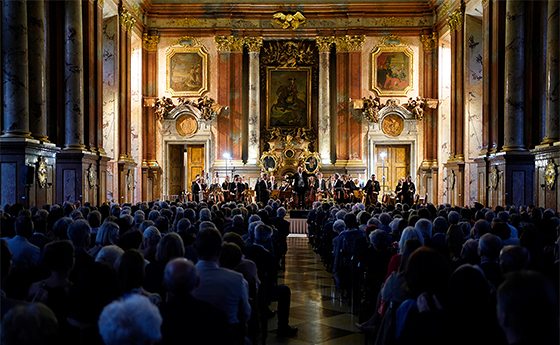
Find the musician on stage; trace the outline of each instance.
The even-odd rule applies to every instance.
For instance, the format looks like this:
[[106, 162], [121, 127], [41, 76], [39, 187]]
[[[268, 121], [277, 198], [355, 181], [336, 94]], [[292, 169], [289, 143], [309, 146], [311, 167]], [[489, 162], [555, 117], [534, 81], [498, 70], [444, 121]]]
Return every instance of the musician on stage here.
[[402, 177], [398, 180], [398, 184], [395, 189], [396, 199], [397, 202], [401, 202], [402, 204], [403, 198], [402, 189], [404, 181], [405, 181], [404, 177]]
[[315, 188], [318, 193], [322, 193], [323, 192], [327, 189], [326, 181], [327, 180], [323, 179], [323, 174], [320, 172], [317, 173], [317, 178], [315, 182]]
[[231, 201], [232, 199], [230, 190], [232, 183], [230, 183], [229, 176], [227, 176], [226, 175], [225, 180], [222, 184], [222, 190], [225, 202], [226, 201]]
[[259, 180], [256, 187], [257, 197], [258, 195], [258, 201], [263, 203], [265, 206], [268, 202], [270, 193], [268, 178], [268, 174], [264, 172], [263, 172], [260, 179]]
[[195, 202], [199, 202], [203, 200], [203, 191], [204, 191], [200, 175], [198, 174], [197, 174], [194, 181], [192, 182], [191, 189], [192, 194]]
[[243, 192], [245, 191], [245, 186], [242, 182], [242, 178], [241, 177], [237, 175], [235, 178], [235, 189], [236, 199], [238, 200], [242, 200], [243, 196]]
[[294, 193], [297, 193], [298, 202], [297, 207], [303, 209], [305, 204], [305, 193], [308, 189], [308, 177], [309, 175], [305, 172], [301, 166], [298, 166], [296, 173], [292, 175], [293, 184], [292, 185], [292, 189]]
[[354, 181], [352, 181], [351, 176], [352, 175], [345, 175], [343, 176], [344, 184], [344, 202], [349, 202], [352, 200], [353, 196], [353, 192], [356, 188]]
[[403, 203], [405, 203], [411, 206], [414, 204], [414, 198], [415, 190], [416, 192], [415, 186], [411, 179], [411, 175], [408, 175], [406, 180], [403, 184], [402, 187]]
[[366, 203], [369, 204], [373, 203], [377, 203], [380, 190], [381, 190], [379, 181], [376, 180], [376, 178], [375, 174], [372, 174], [370, 179], [367, 182], [364, 188], [365, 193], [366, 191], [367, 198]]
[[278, 190], [278, 184], [275, 180], [275, 176], [274, 175], [270, 175], [269, 180], [269, 186], [271, 191], [274, 190]]
[[335, 181], [331, 183], [332, 192], [335, 197], [336, 201], [340, 202], [344, 202], [343, 197], [344, 199], [344, 195], [343, 191], [344, 187], [344, 182], [340, 177], [339, 173], [335, 173], [334, 176]]
[[290, 187], [290, 185], [288, 181], [287, 180], [283, 180], [281, 185], [280, 187], [280, 191], [288, 191], [288, 190]]

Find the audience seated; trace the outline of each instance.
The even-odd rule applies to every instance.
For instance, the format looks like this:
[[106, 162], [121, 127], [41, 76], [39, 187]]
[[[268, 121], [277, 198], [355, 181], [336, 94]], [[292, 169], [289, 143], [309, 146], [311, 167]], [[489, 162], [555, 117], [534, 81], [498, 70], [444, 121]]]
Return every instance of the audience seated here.
[[[24, 208], [22, 204], [4, 205], [0, 214], [2, 229], [2, 291], [1, 295], [2, 343], [13, 343], [14, 330], [22, 330], [26, 325], [14, 325], [11, 311], [21, 320], [49, 309], [58, 321], [50, 330], [56, 335], [49, 339], [47, 330], [37, 326], [37, 334], [19, 335], [46, 339], [42, 343], [104, 345], [98, 326], [102, 309], [121, 296], [121, 302], [133, 295], [150, 296], [153, 303], [160, 305], [163, 318], [163, 343], [244, 343], [246, 334], [252, 343], [259, 343], [257, 336], [260, 331], [265, 342], [268, 318], [275, 315], [269, 308], [270, 301], [278, 300], [278, 335], [296, 336], [297, 330], [289, 326], [290, 288], [276, 283], [280, 260], [286, 252], [285, 237], [289, 232], [289, 223], [284, 218], [285, 210], [273, 202], [260, 208], [255, 204], [172, 202], [158, 201], [135, 204], [71, 204]], [[484, 208], [480, 203], [473, 208], [445, 205], [383, 205], [337, 204], [330, 201], [315, 205], [308, 221], [311, 244], [335, 279], [342, 297], [349, 298], [360, 321], [359, 327], [370, 334], [375, 344], [398, 343], [463, 344], [558, 343], [558, 280], [560, 220], [553, 211], [533, 206]], [[196, 266], [184, 260], [184, 256], [197, 260], [197, 252], [203, 256]], [[42, 300], [46, 305], [43, 311], [29, 310]], [[226, 228], [223, 243], [217, 229]], [[138, 343], [157, 338], [143, 337]]]
[[5, 345], [39, 344], [44, 345], [56, 345], [60, 344], [59, 340], [58, 323], [56, 316], [48, 307], [41, 303], [32, 303], [27, 305], [20, 305], [16, 306], [7, 313], [3, 319], [1, 325], [1, 343]]
[[183, 258], [175, 258], [167, 263], [164, 273], [164, 284], [167, 291], [167, 300], [160, 305], [160, 310], [163, 320], [161, 345], [176, 344], [206, 344], [210, 345], [219, 344], [233, 344], [232, 332], [225, 313], [206, 302], [196, 299], [191, 292], [199, 285], [200, 279], [193, 263]]
[[162, 336], [161, 332], [162, 318], [158, 308], [151, 303], [147, 297], [139, 295], [131, 295], [122, 299], [112, 302], [103, 309], [98, 321], [99, 331], [105, 345], [147, 345], [155, 343], [161, 340]]

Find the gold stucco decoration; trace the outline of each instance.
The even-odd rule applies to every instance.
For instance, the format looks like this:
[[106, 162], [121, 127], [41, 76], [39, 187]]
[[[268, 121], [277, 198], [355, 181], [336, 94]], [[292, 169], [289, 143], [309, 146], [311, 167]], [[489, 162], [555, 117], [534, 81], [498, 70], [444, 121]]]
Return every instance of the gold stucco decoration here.
[[135, 25], [136, 21], [133, 17], [131, 13], [123, 7], [121, 7], [119, 15], [120, 15], [120, 23], [121, 25], [126, 31], [131, 32], [134, 25]]
[[195, 37], [189, 36], [183, 36], [181, 37], [170, 41], [170, 46], [180, 45], [181, 46], [191, 46], [189, 47], [203, 46], [203, 45], [199, 39]]
[[385, 36], [382, 38], [379, 44], [381, 46], [387, 46], [391, 47], [400, 46], [407, 46], [408, 44], [408, 40], [399, 36], [391, 34], [392, 35]]
[[273, 15], [273, 23], [279, 26], [283, 29], [288, 29], [295, 30], [305, 25], [306, 23], [306, 17], [299, 11], [294, 14], [287, 14], [279, 12]]
[[247, 46], [249, 52], [260, 52], [261, 48], [263, 44], [263, 38], [261, 37], [247, 37], [243, 40]]
[[188, 114], [184, 114], [179, 117], [176, 122], [176, 129], [180, 136], [188, 137], [194, 135], [198, 130], [198, 122], [194, 116]]
[[427, 51], [434, 50], [437, 46], [438, 39], [438, 35], [437, 32], [434, 32], [430, 35], [421, 35], [421, 41], [423, 45], [424, 50]]
[[496, 165], [492, 166], [490, 176], [490, 187], [494, 190], [496, 190], [498, 188], [499, 178], [499, 171]]
[[200, 21], [197, 19], [190, 18], [186, 17], [187, 18], [171, 20], [170, 25], [180, 27], [193, 27], [198, 26], [200, 25]]
[[361, 51], [363, 47], [363, 44], [365, 40], [365, 35], [347, 35], [346, 37], [347, 47], [348, 51]]
[[150, 51], [157, 51], [157, 46], [159, 42], [159, 36], [153, 36], [149, 35], [145, 32], [143, 35], [142, 45], [145, 50]]
[[549, 159], [548, 163], [545, 168], [545, 175], [546, 187], [551, 190], [552, 190], [555, 184], [557, 175], [556, 166], [552, 159]]
[[37, 163], [37, 175], [38, 183], [40, 188], [45, 188], [47, 184], [47, 165], [46, 161], [44, 157], [40, 157], [39, 161]]
[[451, 32], [453, 32], [462, 25], [463, 21], [463, 10], [464, 9], [460, 8], [451, 13], [447, 19], [447, 24], [449, 27]]
[[218, 51], [223, 51], [221, 52], [230, 51], [235, 51], [239, 52], [244, 50], [243, 49], [244, 39], [240, 37], [230, 36], [215, 36], [215, 43], [216, 41]]
[[330, 52], [331, 48], [331, 47], [335, 42], [335, 38], [332, 36], [317, 36], [316, 39], [316, 44], [318, 48], [319, 52]]
[[87, 179], [89, 186], [90, 190], [91, 189], [97, 186], [97, 174], [94, 166], [92, 165], [94, 164], [90, 164], [90, 165], [86, 172], [87, 174]]
[[383, 133], [387, 135], [395, 137], [401, 134], [404, 128], [404, 120], [399, 116], [395, 114], [390, 114], [383, 118], [382, 125], [381, 125]]

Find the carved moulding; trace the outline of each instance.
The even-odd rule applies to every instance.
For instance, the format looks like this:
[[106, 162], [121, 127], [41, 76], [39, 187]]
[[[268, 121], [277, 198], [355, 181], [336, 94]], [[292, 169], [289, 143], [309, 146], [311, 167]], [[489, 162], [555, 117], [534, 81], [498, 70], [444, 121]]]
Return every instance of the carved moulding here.
[[142, 45], [145, 50], [150, 51], [157, 51], [157, 46], [159, 42], [159, 36], [153, 35], [155, 36], [151, 36], [147, 34], [149, 33], [143, 33]]
[[497, 167], [496, 165], [492, 166], [490, 176], [490, 186], [493, 190], [497, 190], [499, 182], [499, 171]]
[[300, 27], [305, 26], [306, 22], [306, 17], [299, 11], [294, 14], [287, 14], [279, 12], [273, 15], [273, 24], [279, 26], [283, 29], [288, 29], [295, 30]]
[[434, 32], [430, 35], [421, 35], [421, 41], [423, 45], [424, 50], [428, 51], [433, 50], [437, 47], [438, 40], [438, 36], [437, 32]]
[[317, 173], [322, 166], [320, 154], [316, 152], [311, 152], [305, 149], [300, 155], [299, 164], [303, 166], [304, 170], [309, 174], [313, 174]]
[[274, 174], [278, 169], [280, 167], [281, 159], [276, 152], [270, 150], [266, 152], [263, 152], [259, 161], [259, 167], [264, 171], [270, 174]]
[[94, 166], [92, 165], [94, 164], [90, 164], [89, 168], [87, 170], [87, 179], [89, 186], [90, 189], [95, 188], [97, 185], [97, 174]]
[[312, 66], [318, 62], [313, 50], [313, 45], [311, 41], [270, 41], [268, 45], [264, 47], [261, 62], [264, 65], [283, 67]]

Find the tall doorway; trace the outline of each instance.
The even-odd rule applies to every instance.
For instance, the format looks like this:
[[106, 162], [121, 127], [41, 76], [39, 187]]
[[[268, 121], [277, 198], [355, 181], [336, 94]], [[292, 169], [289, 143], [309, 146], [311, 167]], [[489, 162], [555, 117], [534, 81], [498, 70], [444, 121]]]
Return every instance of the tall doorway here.
[[[198, 174], [204, 177], [205, 158], [204, 151], [204, 145], [187, 145], [187, 153], [186, 157], [187, 161], [186, 168], [187, 166], [187, 190], [190, 191], [191, 185], [194, 180], [196, 175]], [[208, 185], [212, 181], [207, 181]]]
[[[410, 172], [410, 145], [377, 145], [375, 151], [377, 159], [376, 170], [376, 179], [380, 181], [381, 189], [381, 193], [384, 193], [388, 191], [394, 191], [398, 183], [399, 178], [407, 176]], [[385, 157], [383, 160], [381, 153], [385, 152]]]
[[184, 145], [169, 145], [169, 188], [168, 195], [180, 195], [184, 189]]

